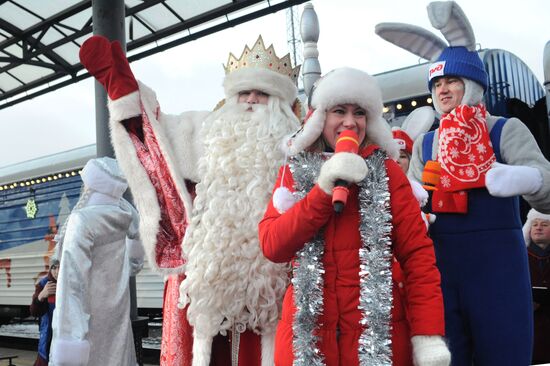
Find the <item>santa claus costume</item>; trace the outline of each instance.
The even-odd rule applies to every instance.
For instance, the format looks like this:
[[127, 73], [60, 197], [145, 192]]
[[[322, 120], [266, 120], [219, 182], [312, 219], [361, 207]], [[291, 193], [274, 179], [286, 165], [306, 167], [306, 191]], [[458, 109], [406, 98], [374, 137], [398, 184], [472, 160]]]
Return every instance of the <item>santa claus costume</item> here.
[[[93, 37], [82, 45], [81, 62], [107, 89], [109, 96], [110, 123], [114, 148], [123, 170], [127, 173], [129, 184], [142, 219], [140, 229], [152, 267], [169, 276], [168, 290], [173, 297], [180, 280], [181, 307], [176, 309], [174, 297], [164, 300], [163, 331], [171, 330], [173, 334], [163, 334], [162, 363], [168, 365], [230, 365], [272, 365], [274, 332], [280, 313], [281, 302], [288, 279], [288, 266], [267, 261], [259, 249], [257, 225], [267, 204], [276, 175], [276, 167], [282, 163], [283, 155], [277, 147], [283, 137], [298, 127], [298, 121], [292, 109], [297, 93], [295, 83], [300, 69], [291, 67], [289, 54], [282, 58], [277, 57], [272, 46], [266, 48], [261, 37], [238, 58], [230, 54], [225, 70], [225, 104], [213, 112], [186, 112], [179, 115], [168, 115], [162, 112], [153, 91], [135, 80], [119, 45], [100, 37]], [[267, 105], [238, 103], [239, 93], [257, 90], [269, 95]], [[189, 335], [193, 333], [192, 345]]]

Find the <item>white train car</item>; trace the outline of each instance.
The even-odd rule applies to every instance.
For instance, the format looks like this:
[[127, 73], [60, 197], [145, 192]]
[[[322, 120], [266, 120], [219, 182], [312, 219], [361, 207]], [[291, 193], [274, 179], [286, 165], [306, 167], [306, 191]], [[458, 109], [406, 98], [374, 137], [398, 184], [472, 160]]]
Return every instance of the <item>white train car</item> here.
[[[47, 273], [49, 266], [49, 258], [54, 246], [53, 237], [77, 202], [81, 188], [80, 170], [89, 159], [96, 156], [96, 145], [89, 145], [80, 148], [0, 168], [0, 319], [5, 320], [15, 317], [23, 317], [27, 315], [36, 280]], [[164, 284], [161, 276], [151, 271], [146, 262], [145, 266], [136, 279], [136, 295], [139, 314], [161, 314]]]

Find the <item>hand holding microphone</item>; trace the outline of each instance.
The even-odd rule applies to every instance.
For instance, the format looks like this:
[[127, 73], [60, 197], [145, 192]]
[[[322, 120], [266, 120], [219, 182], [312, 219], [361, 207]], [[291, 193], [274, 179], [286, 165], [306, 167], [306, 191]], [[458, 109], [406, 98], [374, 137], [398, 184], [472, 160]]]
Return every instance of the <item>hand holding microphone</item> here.
[[351, 183], [356, 183], [362, 181], [366, 176], [368, 171], [365, 160], [357, 154], [359, 143], [357, 134], [353, 131], [347, 130], [341, 133], [336, 142], [335, 154], [322, 165], [317, 184], [324, 192], [333, 196], [334, 211], [338, 213], [342, 211], [347, 200], [348, 191], [347, 186]]

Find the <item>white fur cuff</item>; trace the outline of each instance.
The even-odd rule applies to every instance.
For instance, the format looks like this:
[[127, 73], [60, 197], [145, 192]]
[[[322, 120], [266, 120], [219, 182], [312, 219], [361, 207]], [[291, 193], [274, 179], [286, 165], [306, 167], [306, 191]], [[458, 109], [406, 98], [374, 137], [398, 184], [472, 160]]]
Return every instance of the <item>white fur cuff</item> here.
[[110, 115], [111, 120], [117, 121], [121, 121], [132, 117], [141, 116], [140, 97], [139, 91], [134, 92], [129, 94], [118, 99], [114, 100], [109, 99], [108, 104]]
[[79, 340], [57, 339], [52, 343], [51, 356], [51, 361], [54, 365], [73, 366], [87, 365], [89, 360], [90, 346], [89, 342], [86, 340]]
[[413, 348], [413, 361], [415, 366], [449, 366], [451, 359], [451, 355], [442, 337], [437, 335], [425, 336], [418, 335], [412, 337], [411, 340]]

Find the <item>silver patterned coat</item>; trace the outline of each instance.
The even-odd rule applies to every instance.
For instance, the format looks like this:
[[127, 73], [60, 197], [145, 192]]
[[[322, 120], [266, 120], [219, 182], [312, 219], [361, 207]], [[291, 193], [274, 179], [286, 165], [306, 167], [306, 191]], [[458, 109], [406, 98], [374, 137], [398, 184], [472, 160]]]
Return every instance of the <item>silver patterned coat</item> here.
[[53, 337], [51, 365], [135, 365], [136, 363], [130, 316], [129, 278], [131, 269], [130, 258], [126, 249], [128, 232], [136, 212], [126, 200], [113, 200], [113, 203], [108, 200], [73, 210], [68, 221], [63, 242], [62, 257], [56, 296], [56, 309], [53, 322]]

